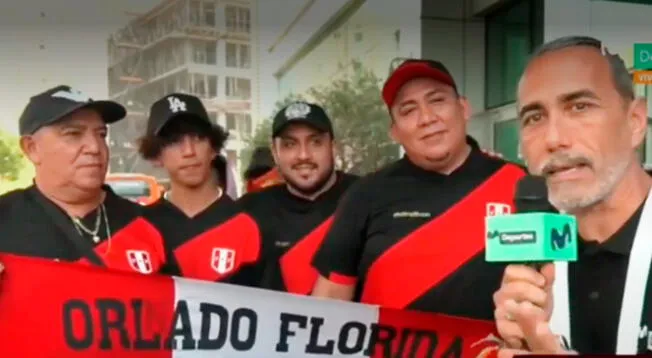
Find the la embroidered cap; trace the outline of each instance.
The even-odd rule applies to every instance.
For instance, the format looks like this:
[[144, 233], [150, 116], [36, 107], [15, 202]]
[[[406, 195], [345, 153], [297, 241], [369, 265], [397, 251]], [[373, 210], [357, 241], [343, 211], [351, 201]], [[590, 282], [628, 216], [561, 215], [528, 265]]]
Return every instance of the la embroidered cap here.
[[333, 136], [333, 129], [331, 121], [323, 108], [315, 104], [299, 101], [290, 104], [279, 111], [273, 119], [272, 128], [272, 137], [278, 137], [287, 126], [293, 123], [304, 123], [320, 131], [329, 133]]
[[432, 60], [408, 59], [396, 68], [390, 75], [383, 87], [382, 92], [383, 99], [388, 108], [392, 107], [395, 101], [397, 94], [404, 85], [411, 80], [424, 77], [431, 78], [443, 83], [451, 86], [457, 92], [457, 86], [452, 76], [448, 70], [441, 62]]
[[211, 120], [202, 102], [198, 97], [181, 93], [173, 93], [165, 96], [157, 101], [151, 106], [146, 131], [148, 135], [158, 135], [164, 126], [173, 119], [182, 116], [195, 118], [209, 125], [211, 124]]
[[19, 135], [31, 135], [41, 128], [56, 123], [76, 111], [85, 108], [92, 109], [98, 112], [107, 124], [113, 123], [123, 119], [126, 115], [126, 109], [121, 105], [112, 101], [96, 101], [81, 92], [66, 85], [60, 85], [31, 97], [19, 119]]

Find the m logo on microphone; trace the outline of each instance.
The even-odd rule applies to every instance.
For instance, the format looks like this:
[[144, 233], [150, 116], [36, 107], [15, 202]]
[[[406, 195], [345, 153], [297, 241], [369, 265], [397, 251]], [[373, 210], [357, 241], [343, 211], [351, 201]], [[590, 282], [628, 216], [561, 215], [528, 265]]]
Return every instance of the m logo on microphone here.
[[567, 244], [570, 244], [572, 240], [571, 228], [569, 224], [565, 224], [561, 232], [559, 232], [556, 228], [552, 228], [550, 236], [551, 238], [550, 242], [552, 250], [556, 251], [557, 250], [561, 250], [565, 248]]

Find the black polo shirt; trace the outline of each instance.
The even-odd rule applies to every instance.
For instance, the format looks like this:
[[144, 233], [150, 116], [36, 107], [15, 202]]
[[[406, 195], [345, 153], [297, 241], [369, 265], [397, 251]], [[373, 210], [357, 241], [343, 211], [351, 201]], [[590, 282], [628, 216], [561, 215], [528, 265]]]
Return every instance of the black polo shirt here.
[[118, 196], [107, 186], [105, 186], [106, 196], [103, 202], [106, 214], [98, 216], [98, 210], [94, 210], [81, 219], [82, 224], [92, 232], [99, 222], [97, 233], [98, 242], [93, 241], [93, 236], [77, 228], [70, 217], [59, 207], [40, 192], [34, 185], [26, 189], [16, 190], [0, 196], [0, 252], [28, 256], [75, 262], [149, 274], [158, 272], [167, 264], [162, 239], [157, 230], [143, 218], [141, 206]]
[[145, 209], [145, 217], [158, 229], [164, 240], [169, 262], [164, 272], [173, 275], [204, 280], [224, 282], [251, 286], [253, 280], [251, 272], [252, 266], [258, 259], [260, 252], [260, 240], [257, 225], [247, 216], [240, 213], [235, 203], [228, 195], [224, 194], [201, 212], [192, 217], [187, 216], [183, 211], [163, 197]]
[[493, 319], [492, 295], [498, 289], [505, 265], [486, 263], [484, 259], [485, 216], [494, 208], [508, 206], [513, 210], [514, 183], [526, 173], [521, 167], [485, 155], [471, 139], [472, 150], [466, 161], [448, 176], [424, 170], [404, 158], [384, 169], [360, 180], [352, 186], [337, 210], [333, 224], [314, 260], [314, 265], [324, 277], [341, 284], [357, 284], [357, 299], [362, 302], [400, 309], [412, 309], [488, 320]]
[[[607, 240], [601, 243], [580, 240], [578, 261], [569, 263], [569, 306], [571, 314], [571, 333], [573, 349], [583, 354], [615, 354], [619, 320], [630, 253], [643, 208], [644, 202], [624, 225]], [[652, 353], [652, 310], [650, 306], [652, 299], [652, 290], [647, 289], [641, 325], [641, 334], [639, 341], [639, 353]], [[652, 283], [652, 272], [648, 279], [648, 288]], [[630, 319], [639, 319], [638, 316]]]
[[337, 182], [328, 190], [313, 200], [307, 200], [293, 195], [284, 184], [270, 187], [258, 192], [250, 193], [242, 197], [238, 202], [246, 213], [256, 222], [260, 230], [263, 246], [263, 254], [258, 264], [261, 276], [258, 287], [268, 289], [306, 295], [310, 294], [318, 276], [317, 272], [311, 265], [312, 259], [332, 221], [332, 216], [342, 195], [358, 177], [338, 172]]

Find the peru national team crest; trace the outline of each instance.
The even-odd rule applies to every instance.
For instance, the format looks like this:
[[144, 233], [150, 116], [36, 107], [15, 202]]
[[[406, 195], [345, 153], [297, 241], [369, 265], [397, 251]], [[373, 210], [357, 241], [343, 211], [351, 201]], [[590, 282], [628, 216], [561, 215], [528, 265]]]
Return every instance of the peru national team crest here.
[[226, 248], [214, 248], [212, 253], [211, 266], [218, 274], [223, 275], [230, 272], [234, 269], [235, 265], [236, 254], [235, 250]]
[[511, 214], [511, 209], [510, 205], [502, 203], [487, 203], [486, 208], [486, 216], [490, 217], [493, 216], [506, 215]]
[[132, 269], [141, 273], [145, 274], [149, 274], [153, 272], [153, 267], [149, 252], [141, 250], [127, 250], [126, 253], [129, 264]]

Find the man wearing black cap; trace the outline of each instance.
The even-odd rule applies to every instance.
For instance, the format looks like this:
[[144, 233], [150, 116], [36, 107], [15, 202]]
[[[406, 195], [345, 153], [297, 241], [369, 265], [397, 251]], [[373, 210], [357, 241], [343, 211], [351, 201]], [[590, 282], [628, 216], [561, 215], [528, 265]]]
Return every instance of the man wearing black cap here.
[[424, 60], [407, 60], [390, 75], [383, 88], [382, 95], [391, 115], [390, 134], [406, 150], [404, 158], [360, 180], [350, 189], [338, 208], [333, 224], [313, 262], [321, 275], [314, 290], [314, 296], [353, 300], [399, 309], [413, 309], [488, 320], [493, 318], [492, 294], [500, 283], [503, 267], [484, 263], [484, 216], [511, 212], [515, 183], [525, 173], [522, 168], [482, 152], [475, 141], [466, 135], [466, 124], [472, 113], [468, 102], [459, 92], [451, 75], [441, 62]]
[[263, 288], [300, 294], [310, 294], [318, 274], [310, 264], [315, 250], [318, 246], [331, 222], [331, 218], [340, 197], [357, 177], [340, 172], [335, 170], [335, 147], [332, 124], [324, 109], [317, 105], [304, 102], [294, 102], [283, 109], [273, 118], [272, 131], [272, 153], [279, 172], [286, 185], [277, 185], [266, 188], [261, 191], [245, 195], [239, 202], [258, 225], [262, 236], [263, 254], [258, 266], [262, 271], [262, 277], [258, 286]]
[[214, 164], [229, 135], [219, 126], [212, 123], [200, 99], [187, 94], [175, 93], [161, 98], [152, 105], [145, 135], [141, 140], [139, 150], [143, 157], [166, 170], [170, 179], [170, 189], [168, 195], [145, 209], [147, 219], [157, 227], [164, 239], [170, 263], [165, 270], [170, 274], [207, 280], [247, 284], [246, 266], [256, 261], [259, 254], [259, 238], [256, 226], [246, 215], [239, 214], [233, 201], [219, 186], [220, 179]]
[[126, 112], [121, 105], [108, 101], [95, 101], [67, 86], [59, 86], [32, 97], [19, 120], [20, 144], [22, 151], [35, 167], [34, 184], [26, 189], [13, 191], [0, 196], [0, 251], [22, 255], [77, 262], [148, 274], [157, 272], [166, 263], [161, 239], [152, 226], [140, 216], [140, 206], [117, 196], [104, 184], [108, 164], [107, 125], [125, 118]]

